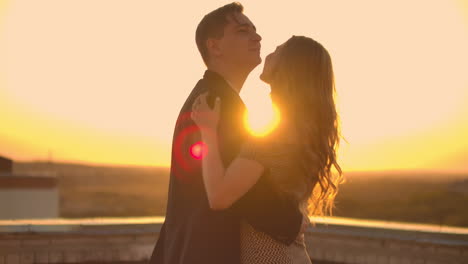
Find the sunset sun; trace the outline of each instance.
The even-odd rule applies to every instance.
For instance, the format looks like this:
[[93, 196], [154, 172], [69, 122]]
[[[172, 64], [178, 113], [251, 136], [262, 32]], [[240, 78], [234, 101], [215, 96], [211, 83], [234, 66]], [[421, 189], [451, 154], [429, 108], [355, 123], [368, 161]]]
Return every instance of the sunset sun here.
[[279, 123], [281, 119], [280, 111], [278, 107], [274, 104], [269, 101], [269, 103], [257, 104], [253, 109], [249, 109], [249, 111], [246, 111], [244, 117], [244, 123], [248, 131], [254, 136], [258, 137], [262, 137], [268, 134], [276, 128]]

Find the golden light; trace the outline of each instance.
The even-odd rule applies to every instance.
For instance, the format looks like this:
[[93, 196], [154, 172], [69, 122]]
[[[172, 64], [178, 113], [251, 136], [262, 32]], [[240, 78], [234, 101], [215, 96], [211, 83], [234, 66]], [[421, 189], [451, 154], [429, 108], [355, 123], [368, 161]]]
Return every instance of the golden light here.
[[[132, 3], [125, 1], [27, 1], [0, 0], [0, 154], [16, 160], [43, 160], [53, 156], [54, 161], [106, 164], [119, 164], [170, 166], [173, 128], [181, 107], [205, 69], [193, 39], [195, 28], [202, 16], [220, 5], [219, 1], [207, 0], [203, 4], [187, 3], [187, 14], [171, 27], [165, 26], [181, 8], [177, 1], [136, 1]], [[343, 1], [338, 9], [333, 1], [294, 0], [287, 7], [280, 1], [270, 1], [267, 13], [263, 1], [243, 0], [247, 15], [257, 27], [262, 39], [262, 59], [294, 34], [312, 37], [325, 46], [331, 55], [335, 74], [342, 133], [347, 141], [340, 145], [339, 154], [342, 167], [347, 171], [406, 169], [448, 170], [457, 169], [467, 171], [468, 143], [468, 74], [468, 0], [430, 1]], [[268, 98], [269, 87], [258, 78], [264, 67], [258, 66], [249, 76], [240, 95], [250, 111], [241, 118], [252, 135], [260, 137], [269, 134], [280, 123], [280, 111], [273, 106]], [[167, 11], [159, 16], [153, 16], [158, 7]], [[161, 41], [161, 36], [172, 36], [174, 41]], [[196, 147], [193, 154], [200, 154], [200, 148]], [[87, 20], [81, 19], [85, 12]], [[277, 16], [286, 16], [282, 21]]]
[[280, 121], [281, 117], [279, 109], [276, 105], [269, 101], [269, 103], [263, 103], [256, 104], [255, 109], [251, 109], [245, 112], [244, 117], [244, 123], [247, 129], [253, 136], [258, 137], [262, 137], [268, 134], [275, 129], [278, 125]]

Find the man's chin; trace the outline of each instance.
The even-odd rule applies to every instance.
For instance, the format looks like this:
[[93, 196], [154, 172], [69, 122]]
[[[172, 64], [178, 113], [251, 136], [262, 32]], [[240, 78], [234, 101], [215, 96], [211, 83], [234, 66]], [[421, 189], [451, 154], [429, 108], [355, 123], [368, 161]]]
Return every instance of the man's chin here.
[[261, 64], [262, 60], [262, 59], [259, 55], [259, 57], [255, 59], [255, 67], [256, 67]]
[[262, 72], [259, 77], [260, 79], [261, 80], [266, 83], [269, 84], [270, 84], [271, 77], [270, 79], [269, 76], [266, 74], [265, 74]]
[[257, 66], [261, 64], [262, 60], [260, 57], [259, 58], [253, 59], [251, 60], [250, 67], [250, 71], [251, 71], [257, 67]]
[[258, 63], [259, 65], [262, 61], [262, 59], [259, 55], [258, 59]]

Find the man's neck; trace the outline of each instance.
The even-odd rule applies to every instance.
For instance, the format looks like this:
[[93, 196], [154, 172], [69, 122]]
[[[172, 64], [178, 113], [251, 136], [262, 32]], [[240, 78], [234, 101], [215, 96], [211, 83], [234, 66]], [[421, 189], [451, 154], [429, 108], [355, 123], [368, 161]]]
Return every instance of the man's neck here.
[[227, 69], [223, 67], [208, 67], [208, 70], [215, 72], [222, 76], [231, 87], [234, 90], [239, 94], [245, 81], [248, 76], [249, 72], [241, 71], [234, 71], [231, 69]]

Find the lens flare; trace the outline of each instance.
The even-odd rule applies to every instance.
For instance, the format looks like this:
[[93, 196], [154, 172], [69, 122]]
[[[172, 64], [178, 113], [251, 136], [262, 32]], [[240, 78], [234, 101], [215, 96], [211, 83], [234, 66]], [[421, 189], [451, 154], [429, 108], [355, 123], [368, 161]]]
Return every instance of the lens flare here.
[[192, 157], [199, 160], [203, 158], [206, 155], [207, 151], [207, 147], [205, 143], [201, 141], [199, 141], [191, 146], [190, 149], [190, 153]]

